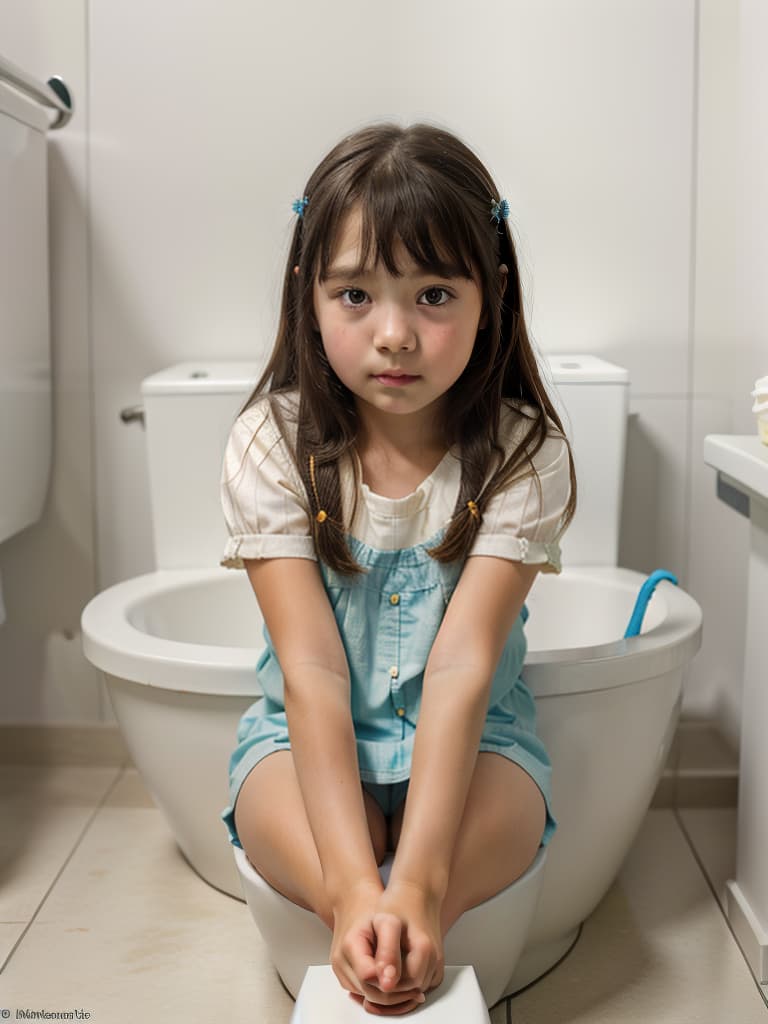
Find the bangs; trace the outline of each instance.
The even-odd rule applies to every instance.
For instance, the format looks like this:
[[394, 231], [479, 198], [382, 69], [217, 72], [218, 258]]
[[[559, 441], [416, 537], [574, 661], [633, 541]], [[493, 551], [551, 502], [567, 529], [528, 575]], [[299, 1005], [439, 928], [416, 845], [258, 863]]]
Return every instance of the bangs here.
[[453, 277], [473, 278], [473, 241], [471, 227], [463, 221], [463, 204], [446, 188], [446, 195], [435, 195], [434, 184], [419, 178], [394, 180], [390, 174], [386, 174], [386, 181], [376, 180], [381, 175], [373, 175], [362, 194], [353, 194], [336, 203], [330, 203], [324, 238], [328, 240], [321, 248], [318, 275], [320, 283], [327, 279], [336, 242], [346, 216], [356, 209], [361, 211], [361, 235], [358, 240], [359, 259], [354, 271], [355, 276], [361, 276], [381, 262], [393, 277], [402, 277], [404, 272], [396, 263], [395, 252], [400, 242], [415, 263], [426, 273], [448, 278]]

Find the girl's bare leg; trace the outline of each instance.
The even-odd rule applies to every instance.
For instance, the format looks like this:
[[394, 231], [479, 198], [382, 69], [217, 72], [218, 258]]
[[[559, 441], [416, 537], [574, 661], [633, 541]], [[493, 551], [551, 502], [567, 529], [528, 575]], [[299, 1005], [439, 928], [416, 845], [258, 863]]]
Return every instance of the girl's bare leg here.
[[[291, 750], [272, 753], [258, 763], [248, 775], [239, 793], [235, 810], [235, 822], [239, 837], [248, 859], [267, 882], [293, 902], [318, 914], [329, 928], [333, 930], [333, 915], [325, 895], [320, 862], [299, 786]], [[367, 818], [376, 861], [380, 865], [385, 855], [387, 831], [385, 818], [375, 799], [363, 790]]]
[[[492, 752], [479, 752], [453, 856], [447, 892], [442, 911], [441, 926], [444, 935], [464, 911], [495, 895], [522, 875], [534, 860], [544, 831], [546, 812], [543, 796], [533, 779], [519, 766], [503, 756]], [[404, 804], [394, 812], [390, 823], [392, 844], [396, 847], [401, 832]]]

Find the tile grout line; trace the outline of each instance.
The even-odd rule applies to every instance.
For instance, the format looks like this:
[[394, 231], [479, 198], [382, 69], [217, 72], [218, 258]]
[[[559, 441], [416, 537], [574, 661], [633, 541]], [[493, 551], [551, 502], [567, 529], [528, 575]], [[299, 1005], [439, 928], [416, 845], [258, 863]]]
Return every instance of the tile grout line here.
[[750, 965], [739, 944], [725, 910], [723, 906], [690, 834], [679, 812], [680, 808], [676, 806], [672, 808], [675, 819], [713, 897], [717, 908], [723, 919], [735, 945], [743, 959], [761, 998], [768, 1006], [768, 994], [755, 976]]
[[703, 861], [697, 850], [692, 838], [680, 814], [680, 808], [676, 805], [671, 808], [676, 822], [702, 875], [709, 890], [715, 901], [717, 907], [721, 914], [728, 923], [722, 908], [718, 895], [706, 869]]
[[5, 959], [0, 965], [0, 974], [1, 976], [27, 935], [51, 893], [85, 837], [97, 815], [103, 808], [114, 790], [122, 778], [126, 770], [125, 766], [121, 766], [115, 778], [109, 785], [86, 822], [48, 888], [43, 895], [25, 927]]

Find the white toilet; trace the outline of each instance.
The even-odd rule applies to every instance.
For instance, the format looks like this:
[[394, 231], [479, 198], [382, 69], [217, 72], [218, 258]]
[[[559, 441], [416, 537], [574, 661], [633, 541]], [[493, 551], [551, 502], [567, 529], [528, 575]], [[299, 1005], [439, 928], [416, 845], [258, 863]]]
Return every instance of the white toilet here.
[[[526, 986], [554, 965], [574, 944], [581, 924], [608, 891], [642, 822], [667, 759], [677, 721], [685, 672], [701, 641], [701, 609], [688, 594], [666, 582], [660, 585], [648, 607], [641, 635], [623, 638], [644, 574], [616, 567], [624, 460], [628, 372], [591, 356], [552, 357], [544, 369], [554, 380], [574, 451], [580, 488], [579, 509], [563, 543], [563, 574], [538, 577], [528, 599], [528, 654], [522, 675], [537, 701], [538, 730], [552, 760], [553, 810], [559, 829], [524, 877], [459, 919], [445, 938], [448, 965], [473, 964], [487, 1005]], [[275, 892], [228, 842], [219, 814], [229, 802], [226, 771], [240, 716], [260, 694], [254, 669], [262, 648], [260, 613], [245, 573], [218, 567], [226, 535], [218, 492], [222, 454], [231, 423], [250, 392], [257, 372], [252, 363], [180, 363], [142, 382], [157, 570], [112, 586], [89, 601], [82, 618], [84, 652], [104, 673], [115, 713], [134, 761], [189, 863], [210, 884], [247, 901], [284, 983], [295, 996], [308, 966], [327, 963], [331, 933], [320, 920]]]

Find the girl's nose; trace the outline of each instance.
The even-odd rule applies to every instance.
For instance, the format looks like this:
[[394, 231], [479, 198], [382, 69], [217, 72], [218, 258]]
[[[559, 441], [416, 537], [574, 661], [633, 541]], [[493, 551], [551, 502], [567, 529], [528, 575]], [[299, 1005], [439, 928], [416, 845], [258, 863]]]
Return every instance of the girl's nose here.
[[390, 307], [382, 311], [382, 316], [379, 322], [375, 340], [378, 348], [384, 350], [395, 351], [412, 350], [416, 344], [416, 338], [413, 326], [403, 311], [393, 307]]

